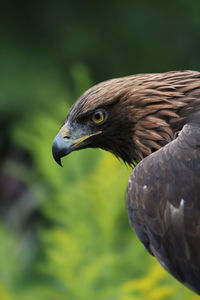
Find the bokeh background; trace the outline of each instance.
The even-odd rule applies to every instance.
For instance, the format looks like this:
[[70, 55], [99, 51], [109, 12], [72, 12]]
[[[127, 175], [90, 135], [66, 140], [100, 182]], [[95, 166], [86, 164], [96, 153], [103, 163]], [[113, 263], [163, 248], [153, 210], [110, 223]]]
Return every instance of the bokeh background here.
[[98, 150], [87, 150], [74, 153], [63, 160], [64, 168], [60, 168], [53, 160], [51, 153], [51, 144], [71, 105], [82, 92], [96, 83], [110, 78], [145, 72], [162, 72], [170, 70], [189, 69], [199, 70], [200, 62], [200, 0], [153, 1], [130, 0], [120, 1], [69, 1], [8, 1], [1, 3], [0, 14], [0, 256], [0, 300], [120, 300], [161, 300], [195, 300], [199, 297], [178, 283], [162, 269], [156, 261], [146, 252], [129, 225], [126, 210], [125, 196], [127, 183], [131, 169], [125, 166], [108, 153]]

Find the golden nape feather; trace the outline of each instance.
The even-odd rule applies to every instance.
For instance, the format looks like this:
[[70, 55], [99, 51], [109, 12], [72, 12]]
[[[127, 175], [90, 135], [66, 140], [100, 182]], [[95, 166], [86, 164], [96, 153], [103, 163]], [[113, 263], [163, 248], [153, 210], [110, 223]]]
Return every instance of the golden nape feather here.
[[53, 155], [56, 161], [61, 165], [61, 158], [73, 151], [90, 147], [94, 148], [98, 147], [109, 151], [130, 165], [140, 162], [133, 171], [129, 181], [127, 196], [128, 211], [129, 219], [139, 238], [150, 253], [154, 255], [165, 269], [181, 282], [200, 294], [200, 254], [199, 250], [200, 244], [200, 191], [199, 187], [200, 175], [200, 113], [200, 73], [195, 71], [175, 71], [159, 74], [142, 74], [113, 79], [98, 84], [87, 91], [75, 102], [68, 114], [63, 125], [53, 143]]

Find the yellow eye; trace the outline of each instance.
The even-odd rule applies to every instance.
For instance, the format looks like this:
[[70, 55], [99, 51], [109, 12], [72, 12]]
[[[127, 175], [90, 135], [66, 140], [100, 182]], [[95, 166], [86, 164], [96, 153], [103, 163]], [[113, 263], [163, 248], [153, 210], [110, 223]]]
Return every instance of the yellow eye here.
[[92, 116], [92, 120], [94, 123], [99, 124], [103, 122], [105, 118], [105, 114], [104, 111], [100, 110], [99, 110], [95, 112], [94, 112]]

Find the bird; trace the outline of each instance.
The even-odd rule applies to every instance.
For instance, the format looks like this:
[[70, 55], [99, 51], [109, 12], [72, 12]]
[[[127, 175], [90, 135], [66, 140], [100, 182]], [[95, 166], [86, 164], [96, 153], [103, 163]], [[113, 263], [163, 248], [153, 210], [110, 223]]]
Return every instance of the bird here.
[[112, 153], [126, 164], [133, 168], [128, 182], [127, 193], [127, 208], [129, 221], [146, 250], [157, 259], [161, 266], [180, 282], [198, 294], [200, 294], [200, 161], [200, 72], [187, 70], [158, 73], [139, 74], [112, 79], [96, 84], [84, 93], [73, 105], [68, 113], [63, 125], [54, 139], [52, 146], [53, 158], [61, 166], [61, 158], [74, 151], [87, 148], [101, 148]]

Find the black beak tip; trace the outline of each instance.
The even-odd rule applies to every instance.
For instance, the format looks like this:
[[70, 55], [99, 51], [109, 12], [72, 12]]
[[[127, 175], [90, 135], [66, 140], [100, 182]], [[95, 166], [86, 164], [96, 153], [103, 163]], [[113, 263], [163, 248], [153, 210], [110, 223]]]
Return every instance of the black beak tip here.
[[63, 167], [62, 162], [61, 164], [61, 159], [59, 157], [56, 161], [56, 158], [55, 160], [59, 166]]

